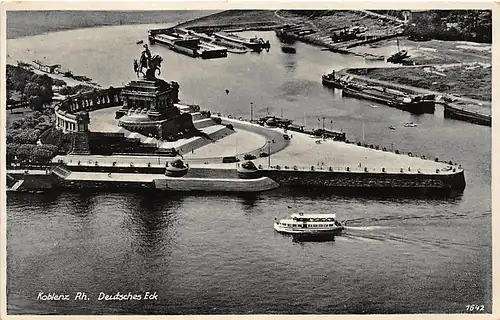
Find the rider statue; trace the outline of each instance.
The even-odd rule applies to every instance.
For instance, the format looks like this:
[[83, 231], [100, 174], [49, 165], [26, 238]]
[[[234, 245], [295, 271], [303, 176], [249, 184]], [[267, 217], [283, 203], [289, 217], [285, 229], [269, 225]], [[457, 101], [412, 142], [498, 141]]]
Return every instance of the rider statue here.
[[142, 65], [147, 68], [151, 67], [150, 66], [151, 58], [151, 53], [149, 49], [147, 44], [144, 44], [144, 50], [142, 51], [140, 60]]
[[[160, 75], [161, 72], [160, 67], [163, 60], [159, 55], [152, 56], [147, 44], [144, 44], [144, 49], [141, 54], [139, 61], [136, 59], [134, 59], [134, 70], [137, 74], [138, 78], [141, 73], [145, 78], [150, 79], [156, 79], [155, 74], [157, 69]], [[143, 73], [143, 68], [145, 68], [147, 72]]]

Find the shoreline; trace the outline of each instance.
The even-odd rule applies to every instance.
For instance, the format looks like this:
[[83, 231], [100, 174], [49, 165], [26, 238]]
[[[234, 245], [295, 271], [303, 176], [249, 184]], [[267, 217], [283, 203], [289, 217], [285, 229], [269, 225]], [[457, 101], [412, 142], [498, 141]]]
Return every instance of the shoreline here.
[[[165, 11], [132, 11], [128, 12], [110, 11], [16, 11], [7, 12], [6, 35], [6, 40], [17, 39], [32, 36], [48, 34], [56, 32], [111, 26], [130, 25], [157, 24], [171, 24], [182, 23], [217, 13], [219, 11], [199, 10], [170, 10], [167, 12], [172, 13], [171, 18], [165, 17]], [[35, 22], [28, 27], [26, 26], [27, 16], [34, 15]], [[59, 15], [56, 17], [49, 17], [49, 15]]]

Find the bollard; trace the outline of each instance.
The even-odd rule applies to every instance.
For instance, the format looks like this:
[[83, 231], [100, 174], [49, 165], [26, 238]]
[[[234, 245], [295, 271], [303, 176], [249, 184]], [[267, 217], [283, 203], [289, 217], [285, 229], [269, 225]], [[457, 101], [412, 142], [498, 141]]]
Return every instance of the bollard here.
[[419, 173], [421, 173], [421, 170], [419, 169], [416, 171]]
[[330, 165], [329, 170], [329, 171], [333, 171], [333, 169]]
[[347, 166], [346, 171], [349, 172], [350, 170], [349, 166], [348, 168]]
[[408, 169], [409, 173], [411, 170], [411, 168], [409, 166]]
[[404, 173], [402, 172], [404, 171], [402, 167], [400, 170], [400, 173]]
[[385, 168], [382, 168], [382, 172], [385, 173], [385, 171], [386, 173]]
[[311, 171], [314, 171], [314, 166], [311, 166]]
[[367, 167], [364, 167], [364, 172], [368, 172], [368, 171]]

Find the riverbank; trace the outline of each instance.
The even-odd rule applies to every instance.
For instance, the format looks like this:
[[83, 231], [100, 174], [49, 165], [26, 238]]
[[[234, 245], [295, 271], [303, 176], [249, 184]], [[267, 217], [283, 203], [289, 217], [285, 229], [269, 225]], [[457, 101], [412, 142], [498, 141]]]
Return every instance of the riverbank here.
[[218, 11], [198, 10], [171, 10], [166, 12], [164, 11], [12, 11], [8, 12], [6, 28], [7, 39], [12, 39], [60, 31], [105, 26], [143, 24], [175, 24], [194, 19], [217, 12]]

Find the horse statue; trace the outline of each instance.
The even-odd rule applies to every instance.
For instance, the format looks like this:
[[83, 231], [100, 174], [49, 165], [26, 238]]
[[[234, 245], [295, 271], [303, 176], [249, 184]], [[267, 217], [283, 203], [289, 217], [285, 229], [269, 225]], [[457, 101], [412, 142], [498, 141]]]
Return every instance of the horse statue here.
[[[155, 55], [150, 58], [146, 55], [142, 55], [139, 61], [136, 59], [134, 59], [134, 70], [139, 78], [139, 74], [141, 74], [148, 79], [152, 79], [156, 78], [155, 74], [158, 69], [158, 75], [162, 74], [161, 73], [161, 63], [163, 59], [160, 55]], [[146, 70], [145, 74], [143, 71], [144, 67]]]

